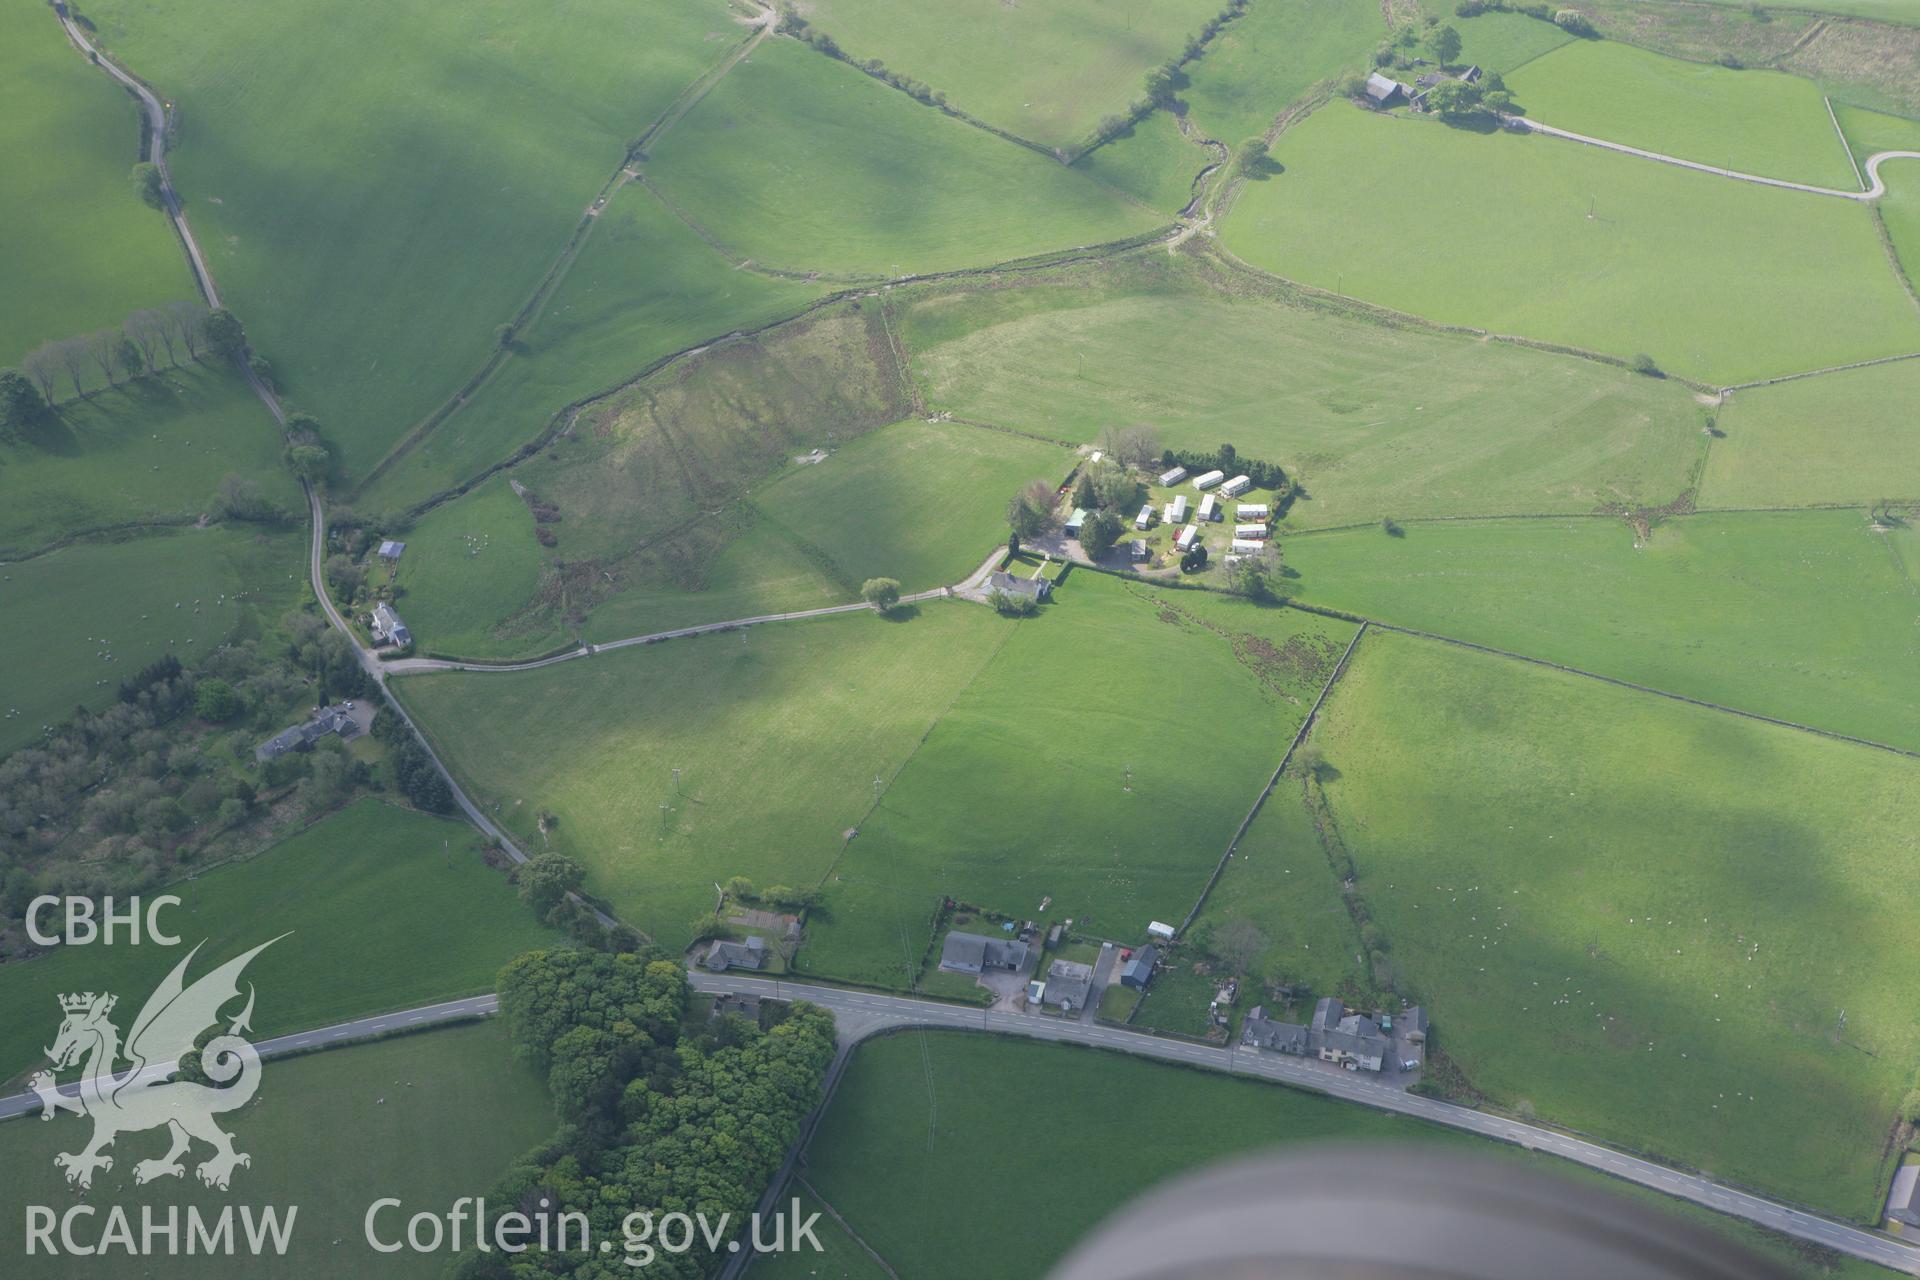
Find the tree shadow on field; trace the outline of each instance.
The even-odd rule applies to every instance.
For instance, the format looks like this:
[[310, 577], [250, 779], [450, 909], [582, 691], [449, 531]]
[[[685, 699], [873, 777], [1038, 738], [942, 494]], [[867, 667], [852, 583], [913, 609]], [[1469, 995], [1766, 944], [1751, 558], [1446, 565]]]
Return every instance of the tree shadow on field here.
[[1264, 155], [1242, 167], [1242, 174], [1249, 181], [1263, 182], [1286, 172], [1285, 166], [1268, 155]]
[[40, 414], [36, 420], [20, 428], [18, 434], [19, 443], [42, 453], [74, 457], [82, 451], [80, 441], [59, 410]]
[[918, 604], [913, 603], [899, 604], [879, 615], [882, 619], [890, 623], [904, 623], [918, 618], [921, 614], [921, 610]]

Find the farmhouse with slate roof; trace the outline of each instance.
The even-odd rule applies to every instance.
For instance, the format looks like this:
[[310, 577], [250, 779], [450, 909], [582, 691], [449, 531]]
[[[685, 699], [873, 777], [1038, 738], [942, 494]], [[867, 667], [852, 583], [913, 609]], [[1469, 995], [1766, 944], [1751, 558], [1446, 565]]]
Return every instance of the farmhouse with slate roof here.
[[962, 932], [950, 932], [944, 943], [938, 968], [951, 972], [978, 974], [988, 970], [1016, 971], [1025, 964], [1030, 949], [1025, 941], [1004, 939]]
[[1013, 597], [1030, 599], [1040, 603], [1050, 598], [1052, 583], [1044, 578], [1023, 578], [1001, 571], [995, 571], [989, 578], [989, 588]]
[[716, 972], [723, 972], [731, 968], [762, 969], [766, 962], [767, 948], [765, 940], [758, 936], [749, 936], [743, 943], [723, 938], [713, 941], [702, 961], [703, 967]]

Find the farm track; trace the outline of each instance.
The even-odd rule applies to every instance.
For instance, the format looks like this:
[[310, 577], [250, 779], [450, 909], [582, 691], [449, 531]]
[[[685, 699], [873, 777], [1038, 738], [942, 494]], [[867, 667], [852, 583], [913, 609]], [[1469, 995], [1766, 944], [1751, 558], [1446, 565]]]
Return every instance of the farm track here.
[[1885, 194], [1885, 183], [1878, 170], [1885, 161], [1897, 159], [1920, 159], [1920, 151], [1896, 150], [1878, 152], [1868, 157], [1864, 167], [1871, 186], [1862, 191], [1847, 191], [1763, 176], [1689, 160], [1569, 131], [1523, 117], [1507, 116], [1501, 118], [1507, 126], [1580, 143], [1619, 153], [1718, 176], [1761, 185], [1860, 202], [1872, 202]]

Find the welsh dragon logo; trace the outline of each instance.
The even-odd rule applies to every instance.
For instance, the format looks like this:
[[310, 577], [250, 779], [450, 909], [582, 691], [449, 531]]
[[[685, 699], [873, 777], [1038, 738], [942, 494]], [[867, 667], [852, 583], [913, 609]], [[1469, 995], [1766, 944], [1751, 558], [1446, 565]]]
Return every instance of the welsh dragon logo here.
[[[243, 970], [274, 938], [186, 985], [183, 977], [199, 946], [195, 947], [154, 991], [134, 1021], [124, 1044], [110, 1016], [118, 1000], [113, 994], [71, 994], [60, 997], [64, 1018], [54, 1045], [46, 1051], [56, 1072], [85, 1060], [77, 1097], [56, 1092], [51, 1073], [42, 1072], [30, 1083], [42, 1102], [44, 1120], [61, 1110], [75, 1111], [94, 1120], [94, 1135], [82, 1150], [53, 1157], [70, 1184], [87, 1189], [96, 1170], [110, 1170], [114, 1160], [104, 1152], [121, 1133], [167, 1127], [172, 1146], [159, 1158], [142, 1160], [133, 1168], [136, 1184], [185, 1174], [181, 1160], [196, 1139], [213, 1147], [213, 1154], [195, 1169], [204, 1184], [226, 1190], [236, 1167], [250, 1165], [250, 1156], [235, 1150], [232, 1136], [215, 1124], [215, 1116], [243, 1107], [257, 1092], [261, 1067], [258, 1051], [240, 1032], [249, 1031], [255, 995], [249, 982], [246, 1005], [221, 1034], [201, 1048], [203, 1071], [214, 1085], [174, 1079], [180, 1058], [193, 1050], [199, 1034], [219, 1023], [221, 1008], [239, 995], [238, 980]], [[123, 1071], [115, 1071], [122, 1057], [130, 1065]]]

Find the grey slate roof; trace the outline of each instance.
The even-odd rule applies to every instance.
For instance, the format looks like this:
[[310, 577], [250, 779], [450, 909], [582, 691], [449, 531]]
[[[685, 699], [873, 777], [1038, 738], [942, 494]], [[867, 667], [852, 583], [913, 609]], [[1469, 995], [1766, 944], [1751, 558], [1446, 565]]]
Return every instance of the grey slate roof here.
[[1316, 1004], [1310, 1027], [1316, 1031], [1324, 1031], [1336, 1028], [1346, 1012], [1343, 1003], [1338, 997], [1322, 997]]
[[954, 931], [949, 933], [943, 945], [939, 968], [950, 971], [976, 974], [988, 969], [1017, 970], [1026, 962], [1029, 948], [1024, 941]]
[[1243, 1043], [1249, 1045], [1297, 1055], [1309, 1054], [1309, 1028], [1304, 1025], [1269, 1019], [1265, 1015], [1264, 1007], [1255, 1007], [1248, 1015], [1243, 1025]]
[[1920, 1165], [1903, 1165], [1896, 1171], [1887, 1205], [1887, 1215], [1895, 1220], [1911, 1225], [1920, 1225]]
[[1091, 993], [1093, 980], [1093, 967], [1087, 964], [1063, 960], [1054, 960], [1049, 969], [1044, 994], [1044, 1003], [1074, 1010], [1085, 1009]]
[[288, 728], [255, 748], [256, 761], [267, 761], [292, 751], [305, 749], [329, 733], [350, 732], [357, 727], [352, 718], [343, 711], [329, 707], [306, 722]]
[[712, 942], [702, 962], [705, 968], [716, 971], [724, 971], [731, 968], [761, 969], [766, 961], [766, 941], [758, 936], [749, 936], [743, 943], [725, 939], [717, 939]]
[[1137, 989], [1144, 989], [1151, 979], [1154, 967], [1159, 959], [1157, 950], [1151, 944], [1137, 949], [1122, 970], [1121, 981], [1123, 985]]
[[1025, 578], [1001, 571], [996, 571], [990, 575], [989, 585], [991, 590], [998, 590], [1012, 596], [1021, 596], [1041, 601], [1047, 600], [1053, 584], [1045, 578]]

